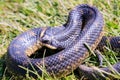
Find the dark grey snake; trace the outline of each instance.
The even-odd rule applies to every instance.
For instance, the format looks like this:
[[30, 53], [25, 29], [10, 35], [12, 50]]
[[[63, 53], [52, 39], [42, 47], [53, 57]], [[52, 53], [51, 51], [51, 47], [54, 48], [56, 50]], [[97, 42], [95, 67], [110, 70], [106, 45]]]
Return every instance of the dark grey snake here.
[[[8, 50], [7, 58], [6, 60], [6, 64], [9, 70], [13, 72], [19, 74], [24, 75], [26, 74], [26, 70], [23, 69], [19, 66], [22, 66], [31, 70], [33, 70], [35, 69], [40, 75], [42, 74], [42, 70], [40, 68], [44, 65], [47, 72], [52, 76], [61, 77], [65, 76], [69, 74], [77, 68], [78, 68], [81, 63], [89, 56], [89, 54], [88, 50], [85, 45], [86, 43], [93, 51], [97, 46], [98, 44], [101, 40], [103, 36], [103, 28], [104, 24], [102, 15], [101, 14], [98, 10], [97, 8], [90, 6], [86, 4], [82, 4], [84, 5], [79, 5], [74, 8], [74, 9], [70, 11], [68, 18], [68, 21], [64, 25], [57, 27], [35, 28], [25, 32], [16, 37], [10, 44]], [[47, 54], [50, 56], [43, 57], [45, 58], [39, 58], [41, 57], [35, 58], [29, 56], [36, 54], [35, 53], [35, 52], [42, 49], [44, 47], [46, 47], [52, 50], [56, 54], [50, 55], [49, 55], [49, 51], [49, 49]], [[110, 39], [110, 43], [112, 44], [113, 48], [120, 48], [120, 46], [118, 42], [120, 39], [119, 37], [114, 39], [115, 38]], [[43, 55], [43, 53], [38, 53], [39, 55]], [[101, 46], [104, 42], [104, 41], [100, 43]], [[31, 72], [30, 75], [33, 75]], [[32, 68], [33, 65], [34, 69]], [[50, 54], [52, 52], [51, 50]], [[120, 64], [119, 62], [118, 65]], [[119, 70], [120, 72], [120, 69], [118, 69]]]

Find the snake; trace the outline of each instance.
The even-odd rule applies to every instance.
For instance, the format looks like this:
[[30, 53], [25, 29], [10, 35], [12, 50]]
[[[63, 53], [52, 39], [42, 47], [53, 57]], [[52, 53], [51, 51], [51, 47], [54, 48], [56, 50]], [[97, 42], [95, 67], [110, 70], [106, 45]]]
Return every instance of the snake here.
[[[6, 58], [6, 65], [9, 71], [9, 72], [13, 72], [16, 74], [18, 74], [24, 76], [27, 72], [28, 69], [29, 73], [29, 75], [33, 76], [34, 74], [31, 72], [30, 71], [37, 71], [38, 75], [42, 75], [43, 71], [42, 69], [45, 68], [45, 69], [49, 75], [58, 77], [59, 78], [63, 77], [68, 75], [80, 66], [86, 58], [90, 55], [89, 51], [86, 47], [86, 43], [90, 48], [91, 50], [95, 50], [97, 46], [104, 46], [103, 43], [104, 45], [106, 39], [104, 37], [103, 39], [104, 31], [104, 22], [103, 17], [101, 13], [96, 7], [88, 5], [89, 4], [83, 4], [75, 7], [69, 12], [68, 19], [64, 25], [53, 27], [47, 26], [49, 27], [44, 27], [34, 28], [29, 30], [22, 33], [12, 40], [8, 48], [8, 52]], [[118, 42], [120, 39], [120, 37], [116, 38], [110, 38], [111, 45], [112, 44], [115, 44], [112, 42], [114, 42], [118, 43], [118, 44], [113, 45], [113, 49], [114, 48], [118, 47], [119, 42]], [[40, 55], [37, 57], [35, 58], [30, 56], [35, 54], [38, 55], [36, 54]], [[44, 58], [44, 54], [49, 56], [45, 56]], [[39, 57], [41, 56], [42, 54], [42, 57]], [[103, 41], [100, 40], [102, 39]]]

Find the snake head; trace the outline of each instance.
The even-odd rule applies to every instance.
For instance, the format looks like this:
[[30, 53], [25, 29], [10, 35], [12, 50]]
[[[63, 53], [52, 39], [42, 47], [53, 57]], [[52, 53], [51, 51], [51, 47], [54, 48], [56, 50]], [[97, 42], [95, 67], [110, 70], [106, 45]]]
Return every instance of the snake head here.
[[44, 44], [42, 45], [52, 49], [56, 49], [57, 48], [54, 44], [54, 35], [50, 30], [52, 29], [48, 27], [48, 28], [42, 30], [41, 34], [40, 35], [40, 41]]
[[59, 44], [59, 41], [56, 40], [54, 35], [44, 35], [41, 40], [45, 45], [47, 47], [51, 49], [60, 49], [60, 50], [64, 49], [61, 45], [57, 45]]
[[47, 44], [51, 44], [51, 33], [47, 31], [49, 31], [49, 27], [47, 28], [43, 28], [40, 34], [40, 41], [42, 41], [42, 42]]

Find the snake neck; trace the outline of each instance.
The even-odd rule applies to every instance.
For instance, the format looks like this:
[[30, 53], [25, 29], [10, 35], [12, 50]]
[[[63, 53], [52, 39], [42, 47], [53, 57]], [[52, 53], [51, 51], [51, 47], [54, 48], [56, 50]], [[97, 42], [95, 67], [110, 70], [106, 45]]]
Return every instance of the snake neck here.
[[[96, 8], [85, 5], [80, 5], [76, 7], [69, 13], [68, 19], [65, 25], [60, 28], [57, 29], [57, 31], [59, 32], [55, 33], [56, 29], [54, 32], [53, 28], [49, 28], [48, 31], [47, 30], [45, 34], [42, 38], [42, 41], [48, 44], [50, 44], [58, 48], [65, 48], [69, 46], [75, 41], [76, 41], [76, 39], [80, 34], [82, 31], [84, 27], [92, 25], [92, 24], [94, 21], [98, 16], [97, 17], [98, 11], [97, 12]], [[50, 31], [52, 32], [47, 32]]]

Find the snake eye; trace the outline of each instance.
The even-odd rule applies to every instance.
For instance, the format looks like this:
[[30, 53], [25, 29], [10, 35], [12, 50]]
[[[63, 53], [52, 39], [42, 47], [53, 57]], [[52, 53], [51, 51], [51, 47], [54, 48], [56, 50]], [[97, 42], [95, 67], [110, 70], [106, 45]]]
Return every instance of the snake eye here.
[[41, 39], [42, 42], [46, 44], [50, 44], [51, 43], [50, 40], [46, 39], [42, 38], [44, 39]]
[[49, 40], [42, 40], [43, 43], [49, 44], [50, 43]]
[[46, 44], [50, 44], [50, 37], [48, 35], [44, 35], [41, 39], [42, 42]]

